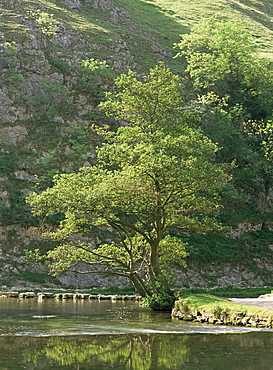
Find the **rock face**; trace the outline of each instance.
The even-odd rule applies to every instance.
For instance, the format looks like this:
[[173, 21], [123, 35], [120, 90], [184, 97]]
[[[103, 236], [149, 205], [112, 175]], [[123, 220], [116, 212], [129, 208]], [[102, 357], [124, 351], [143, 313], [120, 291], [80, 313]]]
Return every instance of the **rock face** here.
[[189, 262], [187, 268], [181, 268], [176, 271], [176, 285], [187, 287], [201, 287], [206, 288], [211, 287], [218, 287], [231, 286], [244, 288], [245, 287], [253, 287], [272, 286], [272, 280], [273, 266], [270, 258], [268, 259], [262, 257], [254, 262], [251, 268], [245, 263], [233, 263], [212, 261], [209, 263], [201, 263], [197, 264], [193, 261]]
[[[161, 59], [169, 64], [173, 62], [172, 40], [169, 49], [165, 37], [163, 43], [159, 36], [146, 29], [128, 9], [122, 8], [117, 0], [61, 0], [55, 2], [12, 0], [0, 0], [0, 208], [0, 278], [3, 284], [24, 284], [24, 279], [18, 276], [27, 271], [42, 275], [48, 272], [40, 265], [30, 266], [26, 265], [23, 256], [25, 250], [46, 246], [33, 231], [35, 225], [23, 198], [34, 188], [42, 190], [51, 185], [52, 176], [59, 172], [69, 172], [94, 163], [97, 142], [90, 128], [95, 121], [99, 123], [107, 120], [96, 107], [104, 91], [111, 89], [115, 75], [126, 72], [130, 68], [142, 73]], [[268, 278], [259, 273], [255, 274], [240, 266], [228, 265], [222, 266], [213, 265], [177, 271], [176, 285], [182, 285], [186, 282], [190, 286], [209, 286], [214, 279], [215, 285], [232, 284], [242, 286], [249, 280], [255, 285], [264, 285], [268, 283]], [[67, 273], [60, 277], [60, 281], [67, 286], [79, 287], [121, 285], [126, 284], [126, 280], [109, 277], [103, 278], [98, 275], [83, 276]], [[99, 61], [107, 61], [111, 74], [85, 74], [79, 63], [84, 60], [93, 58]], [[259, 228], [246, 222], [238, 226], [230, 236], [239, 237], [244, 231]], [[44, 15], [48, 16], [49, 29], [43, 29], [39, 20]], [[270, 262], [256, 261], [257, 265], [261, 264], [271, 273]], [[143, 55], [149, 53], [149, 58], [143, 62]], [[57, 280], [48, 284], [58, 284]]]
[[[1, 17], [0, 32], [0, 249], [1, 253], [0, 285], [10, 284], [24, 286], [24, 278], [28, 271], [41, 276], [48, 272], [40, 265], [30, 266], [25, 263], [23, 256], [26, 249], [32, 249], [46, 243], [40, 240], [34, 232], [30, 212], [23, 199], [33, 188], [38, 179], [40, 189], [47, 188], [54, 173], [76, 171], [79, 167], [92, 165], [95, 159], [94, 148], [97, 144], [93, 139], [90, 127], [95, 121], [105, 120], [97, 106], [104, 90], [111, 89], [115, 75], [128, 70], [142, 67], [139, 63], [141, 51], [145, 43], [145, 48], [151, 50], [151, 68], [159, 59], [172, 60], [173, 53], [165, 50], [151, 33], [147, 32], [136, 24], [134, 17], [115, 0], [61, 0], [56, 4], [50, 2], [13, 0], [0, 0], [0, 13]], [[101, 278], [97, 273], [90, 277], [66, 273], [59, 278], [63, 285], [76, 287], [103, 286], [115, 284], [124, 285], [127, 281], [110, 277]], [[85, 75], [79, 63], [90, 58], [100, 61], [107, 61], [111, 77], [98, 74]], [[39, 282], [25, 283], [31, 288]], [[54, 284], [59, 282], [49, 280], [47, 284]]]

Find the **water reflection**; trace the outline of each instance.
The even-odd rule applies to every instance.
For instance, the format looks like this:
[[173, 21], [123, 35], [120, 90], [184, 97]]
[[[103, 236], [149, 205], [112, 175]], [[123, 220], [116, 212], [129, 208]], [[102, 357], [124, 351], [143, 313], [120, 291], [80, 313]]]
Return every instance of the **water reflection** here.
[[93, 336], [61, 337], [41, 337], [37, 338], [23, 337], [0, 337], [1, 369], [19, 369], [23, 368], [34, 369], [90, 369], [97, 370], [101, 369], [132, 370], [164, 370], [169, 369], [216, 370], [240, 370], [259, 369], [268, 370], [272, 369], [273, 357], [272, 351], [273, 337], [271, 332], [254, 332], [246, 334], [186, 334], [182, 335], [172, 334], [148, 334]]
[[[80, 366], [80, 368], [99, 369], [134, 369], [138, 370], [157, 369], [174, 369], [181, 365], [185, 362], [187, 349], [185, 345], [186, 337], [175, 338], [172, 336], [161, 338], [155, 335], [116, 335], [107, 337], [99, 336], [88, 338], [50, 338], [43, 347], [33, 351], [29, 350], [25, 350], [23, 354], [25, 362], [36, 364], [53, 360], [57, 365], [66, 366]], [[175, 346], [171, 346], [171, 342], [175, 339]]]
[[34, 300], [19, 302], [10, 299], [0, 300], [0, 369], [51, 369], [126, 370], [178, 370], [182, 369], [203, 370], [243, 370], [256, 369], [271, 370], [273, 361], [273, 332], [265, 330], [244, 329], [245, 333], [240, 332], [241, 328], [211, 326], [190, 324], [171, 319], [169, 315], [157, 313], [140, 307], [132, 302], [122, 303], [77, 301], [61, 302], [50, 300], [45, 301], [41, 304]]

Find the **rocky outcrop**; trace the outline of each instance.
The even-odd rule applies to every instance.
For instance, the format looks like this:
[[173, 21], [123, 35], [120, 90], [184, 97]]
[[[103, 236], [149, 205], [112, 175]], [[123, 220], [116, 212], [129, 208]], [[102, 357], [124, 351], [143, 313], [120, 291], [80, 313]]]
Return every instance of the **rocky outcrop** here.
[[[38, 248], [45, 243], [32, 233], [32, 224], [29, 210], [24, 202], [24, 197], [37, 185], [39, 190], [50, 185], [53, 173], [74, 171], [83, 166], [91, 166], [95, 159], [95, 149], [97, 142], [90, 129], [94, 122], [105, 122], [106, 118], [102, 117], [97, 105], [102, 95], [98, 96], [82, 89], [79, 82], [84, 74], [78, 63], [88, 57], [107, 62], [112, 72], [112, 78], [95, 80], [88, 86], [101, 91], [111, 89], [114, 75], [125, 72], [130, 68], [140, 72], [153, 66], [159, 60], [171, 61], [174, 53], [159, 39], [163, 36], [144, 29], [127, 8], [122, 8], [117, 0], [60, 0], [56, 2], [50, 2], [14, 0], [0, 0], [1, 23], [0, 28], [0, 223], [0, 278], [3, 284], [26, 286], [25, 282], [17, 276], [28, 270], [38, 274], [46, 274], [47, 270], [38, 264], [31, 266], [26, 265], [23, 257], [25, 249]], [[228, 263], [219, 265], [215, 262], [196, 266], [190, 263], [188, 268], [177, 271], [175, 284], [179, 286], [219, 286], [228, 285], [243, 286], [251, 284], [258, 286], [269, 285], [272, 273], [271, 262], [262, 257], [254, 262], [258, 267], [255, 273], [247, 266]], [[80, 287], [103, 286], [118, 284], [127, 284], [126, 280], [95, 274], [91, 276], [72, 273], [60, 275], [59, 281], [66, 286]], [[52, 14], [56, 30], [50, 35], [43, 32], [37, 20], [40, 13]], [[260, 229], [262, 225], [246, 221], [239, 224], [228, 236], [232, 238], [239, 238], [242, 233]], [[145, 53], [149, 53], [145, 66], [141, 66], [141, 58]], [[36, 283], [27, 282], [28, 288], [34, 288]]]

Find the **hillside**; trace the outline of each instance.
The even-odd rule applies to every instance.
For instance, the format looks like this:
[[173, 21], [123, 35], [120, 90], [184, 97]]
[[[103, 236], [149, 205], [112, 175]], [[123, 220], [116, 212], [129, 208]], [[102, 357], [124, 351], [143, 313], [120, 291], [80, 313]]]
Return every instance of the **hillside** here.
[[[180, 58], [173, 58], [177, 52], [173, 45], [181, 40], [180, 34], [190, 33], [193, 26], [199, 23], [201, 19], [214, 16], [240, 24], [250, 33], [261, 57], [273, 59], [273, 1], [246, 0], [242, 1], [214, 0], [179, 1], [165, 0], [144, 1], [138, 0], [0, 0], [0, 145], [1, 149], [0, 164], [0, 263], [2, 284], [13, 284], [19, 279], [31, 275], [24, 270], [36, 271], [30, 266], [26, 266], [23, 258], [24, 250], [39, 248], [46, 250], [53, 245], [40, 239], [40, 232], [51, 226], [33, 218], [23, 198], [33, 189], [42, 190], [51, 185], [52, 176], [56, 173], [76, 171], [80, 166], [90, 166], [95, 160], [94, 148], [97, 144], [97, 138], [90, 129], [93, 123], [106, 122], [106, 117], [96, 108], [105, 91], [112, 90], [114, 76], [127, 72], [129, 68], [144, 74], [161, 59], [176, 73], [183, 74], [184, 67]], [[204, 238], [197, 235], [188, 242], [192, 245], [189, 269], [179, 273], [181, 280], [186, 279], [188, 285], [214, 285], [242, 284], [273, 285], [271, 274], [273, 257], [270, 247], [272, 236], [271, 230], [261, 230], [262, 220], [259, 211], [259, 189], [243, 189], [241, 199], [225, 200], [226, 209], [221, 218], [232, 228], [229, 237], [208, 236]], [[95, 61], [94, 70], [87, 70], [80, 63], [86, 59]], [[44, 279], [44, 270], [37, 266], [36, 275]], [[93, 284], [103, 284], [98, 276]], [[41, 24], [47, 24], [47, 29], [42, 29]], [[206, 266], [207, 262], [212, 260], [212, 265]], [[104, 69], [104, 61], [109, 67]]]

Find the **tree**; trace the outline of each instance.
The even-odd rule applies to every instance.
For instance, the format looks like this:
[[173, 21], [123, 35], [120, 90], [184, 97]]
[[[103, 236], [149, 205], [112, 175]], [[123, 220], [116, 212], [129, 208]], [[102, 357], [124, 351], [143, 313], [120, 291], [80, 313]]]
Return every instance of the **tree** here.
[[[150, 306], [154, 309], [171, 309], [175, 298], [173, 292], [170, 288], [168, 267], [174, 263], [183, 264], [186, 255], [185, 244], [181, 238], [181, 234], [192, 232], [205, 233], [209, 231], [219, 229], [215, 217], [219, 209], [217, 192], [229, 179], [222, 166], [215, 163], [212, 159], [219, 148], [199, 131], [191, 127], [189, 115], [180, 109], [181, 99], [179, 79], [161, 62], [156, 68], [150, 70], [149, 75], [142, 81], [131, 71], [116, 78], [117, 94], [107, 93], [107, 102], [101, 103], [101, 107], [109, 117], [114, 117], [123, 124], [114, 132], [110, 132], [106, 129], [101, 129], [100, 134], [105, 142], [97, 151], [98, 162], [96, 166], [82, 169], [77, 173], [57, 175], [54, 180], [54, 186], [39, 194], [32, 193], [27, 199], [34, 209], [36, 215], [49, 215], [62, 212], [64, 218], [57, 230], [49, 236], [59, 239], [65, 242], [47, 254], [53, 260], [51, 265], [53, 272], [58, 273], [69, 269], [80, 261], [92, 265], [104, 265], [107, 272], [128, 278], [142, 296], [147, 298]], [[99, 238], [105, 242], [91, 243], [76, 242], [75, 234]]]
[[88, 94], [90, 100], [94, 99], [93, 100], [98, 103], [105, 97], [103, 86], [113, 84], [113, 71], [109, 67], [105, 61], [100, 61], [93, 58], [87, 58], [79, 62], [81, 68], [81, 72], [82, 72], [81, 76], [78, 80], [76, 87], [76, 91], [82, 93]]
[[264, 229], [268, 226], [268, 222], [272, 223], [272, 201], [271, 194], [273, 183], [273, 124], [271, 120], [266, 121], [268, 122], [261, 121], [259, 122], [250, 120], [244, 123], [244, 130], [247, 135], [246, 139], [251, 147], [253, 151], [254, 160], [248, 165], [252, 167], [252, 171], [255, 175], [251, 180], [251, 184], [255, 192], [255, 200], [260, 209], [262, 221], [262, 228]]
[[187, 71], [190, 77], [194, 89], [197, 94], [205, 94], [213, 92], [221, 98], [227, 98], [229, 107], [235, 107], [236, 105], [243, 108], [244, 117], [255, 119], [260, 119], [272, 115], [272, 81], [272, 70], [269, 61], [258, 58], [255, 44], [251, 42], [247, 31], [233, 22], [219, 21], [214, 17], [203, 21], [194, 28], [190, 34], [182, 36], [182, 41], [176, 45], [182, 50], [177, 55], [185, 58], [187, 65]]

